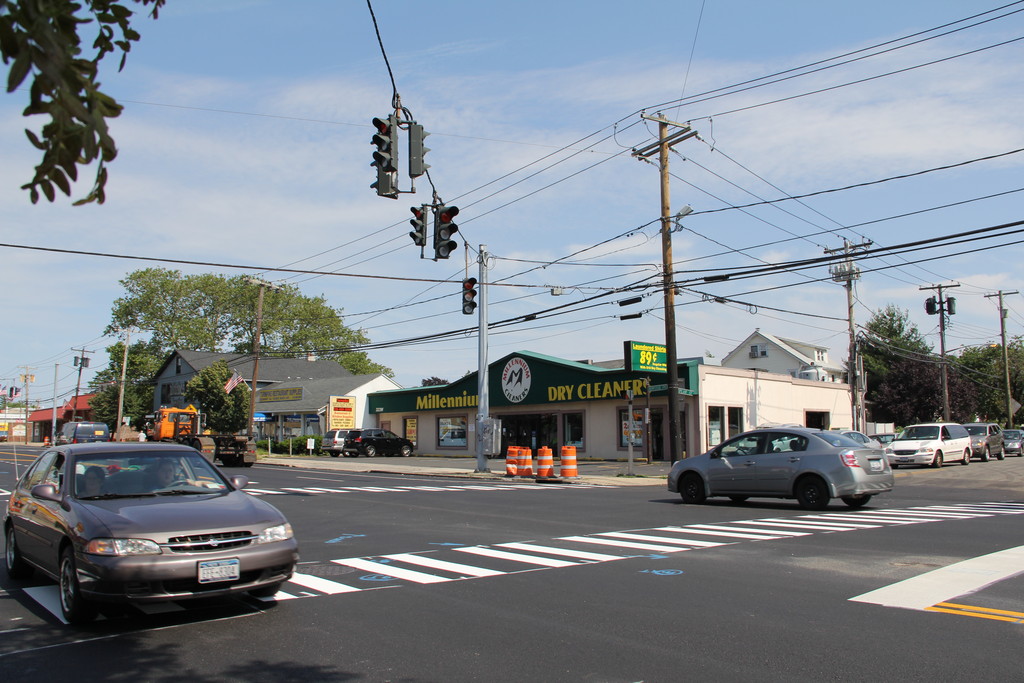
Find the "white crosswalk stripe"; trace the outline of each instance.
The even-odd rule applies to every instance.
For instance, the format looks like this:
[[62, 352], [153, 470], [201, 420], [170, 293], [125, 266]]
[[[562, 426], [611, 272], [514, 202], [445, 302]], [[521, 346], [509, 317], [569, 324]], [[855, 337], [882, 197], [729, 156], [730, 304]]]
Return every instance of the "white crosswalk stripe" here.
[[387, 487], [371, 486], [307, 487], [284, 487], [276, 489], [249, 486], [242, 490], [251, 496], [276, 495], [319, 495], [358, 492], [378, 493], [397, 492], [455, 492], [478, 491], [484, 492], [505, 491], [548, 491], [585, 490], [617, 487], [610, 485], [586, 484], [542, 484], [455, 484], [448, 486], [401, 486]]
[[464, 547], [452, 548], [456, 551], [488, 557], [509, 560], [527, 564], [557, 568], [574, 566], [579, 563], [519, 553], [513, 553], [496, 549], [476, 546], [474, 547]]

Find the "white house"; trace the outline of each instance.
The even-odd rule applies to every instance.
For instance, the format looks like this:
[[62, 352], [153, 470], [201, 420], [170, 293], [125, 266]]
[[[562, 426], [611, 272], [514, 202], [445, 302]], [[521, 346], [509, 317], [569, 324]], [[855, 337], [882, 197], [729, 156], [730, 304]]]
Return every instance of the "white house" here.
[[828, 347], [808, 342], [778, 337], [763, 332], [758, 328], [745, 340], [722, 359], [721, 365], [725, 367], [783, 374], [800, 379], [838, 383], [845, 381], [846, 370], [843, 366], [830, 362], [828, 355]]

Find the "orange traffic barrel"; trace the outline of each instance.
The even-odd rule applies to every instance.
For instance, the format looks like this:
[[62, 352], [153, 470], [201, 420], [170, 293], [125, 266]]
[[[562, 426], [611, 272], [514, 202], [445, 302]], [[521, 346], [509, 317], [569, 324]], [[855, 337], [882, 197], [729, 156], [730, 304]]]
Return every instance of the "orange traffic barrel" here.
[[575, 446], [565, 446], [561, 448], [560, 457], [560, 476], [565, 477], [575, 477], [579, 476], [578, 474], [576, 458], [576, 450]]
[[519, 448], [515, 446], [508, 446], [505, 465], [506, 467], [505, 477], [514, 477], [517, 475], [519, 454]]
[[532, 450], [527, 447], [521, 447], [520, 450], [518, 464], [518, 476], [523, 477], [533, 477], [532, 454]]
[[554, 477], [553, 453], [551, 448], [547, 447], [540, 447], [537, 453], [537, 469], [536, 476], [539, 478], [550, 478]]
[[44, 447], [48, 447], [50, 444], [50, 439], [48, 436], [44, 436], [44, 438], [43, 443]]

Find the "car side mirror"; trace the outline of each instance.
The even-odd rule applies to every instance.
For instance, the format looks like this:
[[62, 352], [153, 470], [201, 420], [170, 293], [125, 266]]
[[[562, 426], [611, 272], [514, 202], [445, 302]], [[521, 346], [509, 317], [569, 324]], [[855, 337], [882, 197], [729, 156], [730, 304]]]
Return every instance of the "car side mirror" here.
[[35, 498], [61, 504], [65, 508], [67, 507], [61, 496], [54, 485], [50, 484], [41, 484], [34, 486], [31, 490], [31, 495]]
[[249, 478], [243, 475], [234, 475], [229, 478], [229, 480], [235, 489], [243, 489], [249, 482]]

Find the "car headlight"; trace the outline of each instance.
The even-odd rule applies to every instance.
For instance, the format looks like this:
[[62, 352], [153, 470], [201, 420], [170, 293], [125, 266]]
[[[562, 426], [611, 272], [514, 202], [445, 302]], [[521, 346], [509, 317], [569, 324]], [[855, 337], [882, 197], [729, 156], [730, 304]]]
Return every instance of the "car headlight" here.
[[290, 523], [286, 523], [263, 529], [255, 543], [259, 544], [274, 542], [287, 540], [293, 538], [293, 531]]
[[86, 553], [97, 555], [112, 556], [121, 556], [140, 555], [161, 554], [160, 546], [156, 542], [146, 539], [124, 539], [99, 538], [90, 540], [84, 549]]

